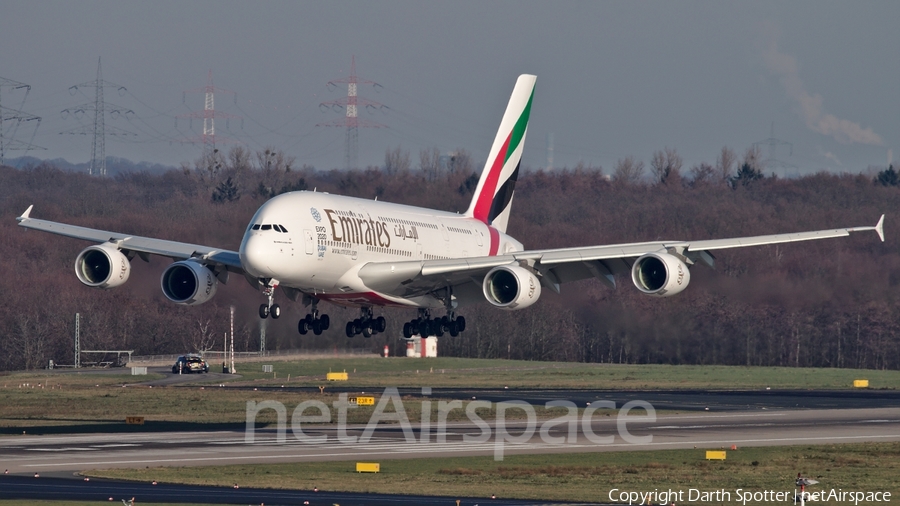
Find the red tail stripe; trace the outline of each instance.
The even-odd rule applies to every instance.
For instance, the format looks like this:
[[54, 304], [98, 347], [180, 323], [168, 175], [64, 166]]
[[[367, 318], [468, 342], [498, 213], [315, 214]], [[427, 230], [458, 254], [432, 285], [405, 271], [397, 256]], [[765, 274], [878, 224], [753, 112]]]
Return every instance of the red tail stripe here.
[[474, 211], [473, 216], [482, 222], [487, 223], [489, 214], [500, 176], [503, 166], [507, 158], [506, 154], [512, 137], [512, 132], [507, 137], [492, 165], [478, 198]]
[[499, 232], [493, 227], [489, 226], [490, 240], [490, 249], [489, 256], [496, 256], [498, 251], [500, 242], [499, 237]]

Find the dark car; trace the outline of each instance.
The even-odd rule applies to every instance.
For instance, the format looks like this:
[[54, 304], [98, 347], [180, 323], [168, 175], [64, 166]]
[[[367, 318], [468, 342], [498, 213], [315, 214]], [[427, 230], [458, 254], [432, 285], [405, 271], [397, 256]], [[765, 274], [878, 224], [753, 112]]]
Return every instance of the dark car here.
[[208, 363], [200, 356], [189, 354], [190, 355], [179, 356], [176, 362], [172, 367], [172, 373], [177, 374], [181, 373], [185, 374], [190, 373], [208, 373], [209, 369]]

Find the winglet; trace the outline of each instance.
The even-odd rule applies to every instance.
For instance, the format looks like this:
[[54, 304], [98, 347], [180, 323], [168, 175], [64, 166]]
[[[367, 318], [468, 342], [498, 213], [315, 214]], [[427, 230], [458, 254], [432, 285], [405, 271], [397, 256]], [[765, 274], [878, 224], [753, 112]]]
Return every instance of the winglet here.
[[883, 221], [884, 223], [884, 214], [882, 214], [878, 222], [875, 227], [875, 230], [877, 233], [882, 242], [884, 242]]
[[26, 220], [30, 218], [30, 212], [31, 212], [33, 208], [33, 204], [27, 208], [27, 209], [21, 216], [17, 217], [17, 222], [21, 222]]

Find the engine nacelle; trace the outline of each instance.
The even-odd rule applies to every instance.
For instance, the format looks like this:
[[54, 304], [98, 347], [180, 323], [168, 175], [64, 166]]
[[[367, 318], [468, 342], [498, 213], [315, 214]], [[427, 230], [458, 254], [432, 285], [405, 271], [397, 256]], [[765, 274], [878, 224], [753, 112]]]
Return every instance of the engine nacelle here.
[[75, 260], [75, 271], [79, 281], [88, 286], [105, 289], [120, 286], [127, 281], [130, 275], [130, 261], [118, 248], [111, 244], [106, 243], [90, 246], [81, 252]]
[[534, 273], [518, 265], [507, 265], [493, 268], [484, 278], [483, 287], [484, 295], [491, 304], [498, 308], [510, 310], [522, 309], [535, 303], [540, 296], [541, 292], [540, 282]]
[[648, 253], [638, 258], [632, 269], [632, 278], [635, 286], [643, 293], [650, 295], [662, 297], [674, 295], [681, 292], [688, 286], [690, 279], [690, 272], [687, 265], [680, 259], [672, 255], [664, 253]]
[[218, 280], [212, 271], [200, 263], [189, 260], [173, 262], [163, 273], [161, 279], [162, 290], [167, 299], [177, 304], [188, 305], [196, 305], [204, 303], [213, 297], [217, 290]]

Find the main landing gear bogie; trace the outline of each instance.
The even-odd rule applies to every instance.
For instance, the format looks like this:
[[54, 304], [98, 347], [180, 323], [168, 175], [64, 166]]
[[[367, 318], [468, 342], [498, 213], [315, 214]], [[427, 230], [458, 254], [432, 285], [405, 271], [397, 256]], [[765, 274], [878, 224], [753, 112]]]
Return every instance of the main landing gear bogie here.
[[347, 323], [345, 330], [347, 337], [351, 338], [357, 335], [362, 334], [365, 338], [369, 338], [374, 335], [386, 331], [386, 319], [382, 316], [374, 317], [371, 308], [361, 308], [361, 313], [360, 317]]
[[322, 332], [330, 328], [330, 317], [326, 314], [320, 314], [317, 308], [318, 299], [312, 297], [312, 303], [311, 312], [298, 322], [298, 331], [301, 335], [305, 335], [311, 330], [316, 335], [321, 335]]
[[330, 317], [326, 314], [319, 316], [317, 311], [312, 312], [314, 313], [307, 314], [305, 318], [300, 320], [298, 324], [298, 330], [301, 335], [306, 335], [311, 330], [316, 335], [321, 335], [322, 332], [330, 328]]
[[404, 324], [403, 329], [403, 336], [408, 339], [414, 335], [442, 337], [446, 331], [453, 337], [456, 337], [466, 329], [466, 321], [464, 317], [451, 314], [438, 318], [432, 318], [426, 313], [420, 315], [418, 319], [412, 320]]

